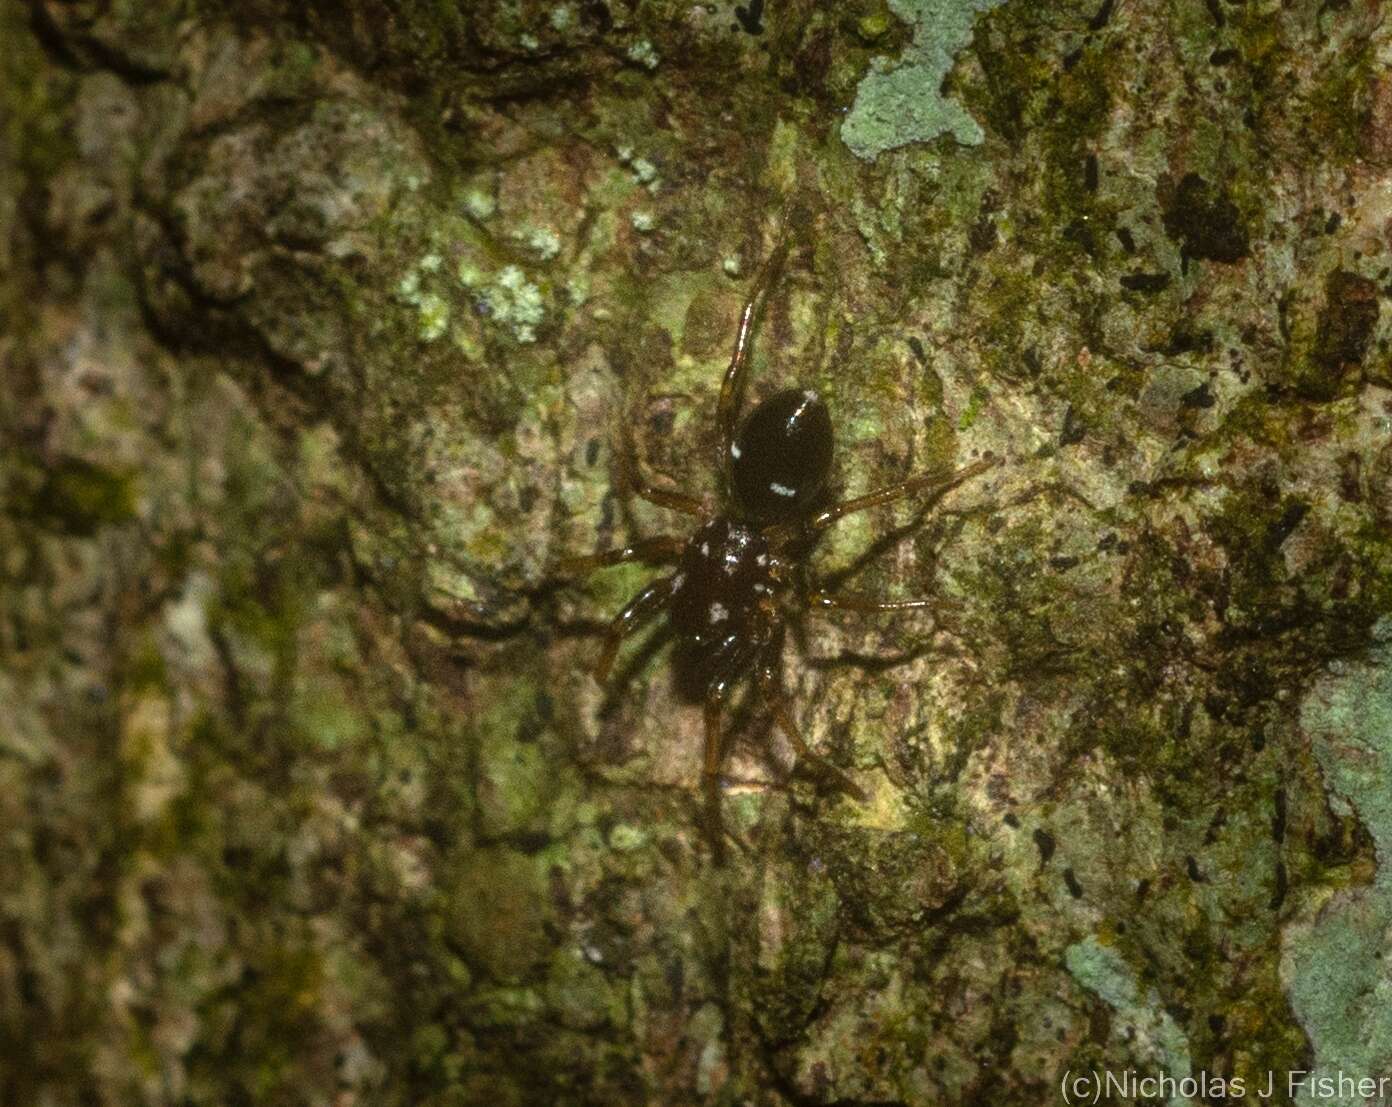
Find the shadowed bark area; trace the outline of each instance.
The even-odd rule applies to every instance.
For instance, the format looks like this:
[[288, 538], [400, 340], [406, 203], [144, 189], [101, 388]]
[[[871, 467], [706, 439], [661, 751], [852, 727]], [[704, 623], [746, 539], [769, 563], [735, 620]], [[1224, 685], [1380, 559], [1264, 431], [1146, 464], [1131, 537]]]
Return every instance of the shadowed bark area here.
[[[1286, 1074], [1392, 1072], [1392, 979], [1392, 316], [1381, 307], [1392, 266], [1392, 42], [1377, 3], [946, 0], [689, 4], [672, 0], [289, 2], [0, 0], [0, 1102], [18, 1104], [1042, 1104], [1081, 1072], [1204, 1079], [1179, 1095], [1312, 1101]], [[814, 388], [832, 411], [836, 492], [847, 497], [993, 453], [1004, 461], [924, 512], [905, 502], [845, 518], [815, 555], [817, 573], [868, 597], [937, 600], [935, 612], [812, 611], [791, 636], [782, 679], [807, 742], [867, 793], [863, 803], [797, 756], [751, 693], [729, 705], [724, 865], [713, 863], [702, 807], [702, 711], [672, 677], [662, 631], [621, 653], [607, 691], [589, 680], [607, 620], [657, 572], [637, 563], [558, 585], [561, 561], [694, 526], [632, 495], [634, 459], [664, 487], [717, 495], [716, 399], [750, 281], [780, 240], [790, 249], [758, 332], [749, 397]]]

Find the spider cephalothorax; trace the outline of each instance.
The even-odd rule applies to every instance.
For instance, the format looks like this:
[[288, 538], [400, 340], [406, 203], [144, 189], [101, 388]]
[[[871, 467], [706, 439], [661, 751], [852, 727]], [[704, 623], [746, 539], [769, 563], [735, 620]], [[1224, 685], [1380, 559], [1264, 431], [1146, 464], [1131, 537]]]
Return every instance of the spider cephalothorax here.
[[828, 409], [815, 392], [795, 388], [775, 393], [738, 420], [750, 339], [765, 291], [782, 266], [787, 245], [779, 245], [761, 271], [744, 306], [734, 350], [719, 396], [720, 464], [727, 496], [720, 503], [711, 503], [637, 479], [634, 491], [649, 502], [702, 520], [689, 540], [666, 535], [565, 563], [566, 571], [579, 572], [632, 560], [677, 563], [675, 572], [648, 585], [611, 621], [595, 676], [605, 681], [624, 638], [664, 610], [694, 671], [705, 702], [705, 781], [715, 828], [713, 847], [720, 852], [718, 775], [721, 761], [721, 718], [733, 684], [752, 672], [777, 721], [801, 755], [834, 772], [847, 792], [864, 799], [860, 786], [807, 748], [781, 688], [780, 671], [788, 603], [831, 610], [894, 611], [929, 608], [932, 600], [882, 601], [821, 591], [808, 585], [799, 571], [825, 528], [848, 514], [886, 504], [927, 489], [937, 496], [997, 463], [990, 455], [951, 474], [924, 473], [862, 497], [827, 505], [834, 437]]

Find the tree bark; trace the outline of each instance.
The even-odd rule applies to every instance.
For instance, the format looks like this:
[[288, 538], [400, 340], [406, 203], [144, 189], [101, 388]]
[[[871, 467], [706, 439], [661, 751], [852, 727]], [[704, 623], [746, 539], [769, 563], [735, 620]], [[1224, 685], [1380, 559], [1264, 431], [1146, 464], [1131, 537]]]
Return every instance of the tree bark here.
[[[1380, 3], [926, 0], [725, 4], [621, 0], [346, 3], [0, 0], [0, 1103], [22, 1104], [1024, 1104], [1109, 1096], [1327, 1102], [1312, 1078], [1392, 1072], [1387, 945], [1392, 924], [1392, 363], [1382, 303], [1392, 265], [1392, 80]], [[924, 510], [902, 503], [845, 518], [812, 557], [814, 572], [868, 596], [938, 601], [934, 612], [810, 611], [783, 661], [794, 717], [811, 745], [868, 794], [862, 803], [797, 755], [747, 689], [728, 710], [719, 865], [701, 796], [702, 718], [658, 634], [625, 650], [606, 691], [589, 679], [607, 620], [655, 574], [641, 563], [562, 581], [560, 561], [693, 525], [632, 495], [635, 468], [718, 503], [716, 398], [750, 280], [780, 242], [790, 251], [756, 333], [750, 399], [787, 387], [816, 388], [834, 413], [837, 491], [848, 496], [993, 454], [1003, 462]]]

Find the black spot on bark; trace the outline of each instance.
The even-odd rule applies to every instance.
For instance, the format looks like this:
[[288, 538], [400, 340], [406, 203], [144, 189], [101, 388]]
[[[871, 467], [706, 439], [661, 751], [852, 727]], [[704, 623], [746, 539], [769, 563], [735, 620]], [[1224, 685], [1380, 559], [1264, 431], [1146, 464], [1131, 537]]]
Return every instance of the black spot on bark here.
[[763, 14], [764, 0], [750, 0], [748, 6], [736, 6], [735, 14], [741, 28], [747, 33], [754, 35], [761, 35], [764, 29], [761, 22]]
[[1216, 399], [1209, 389], [1208, 382], [1204, 382], [1181, 397], [1182, 407], [1207, 409], [1214, 406]]
[[969, 244], [975, 253], [982, 254], [989, 252], [996, 245], [998, 236], [995, 224], [987, 217], [983, 216], [979, 221], [972, 226], [968, 233]]
[[1289, 504], [1278, 519], [1269, 524], [1264, 535], [1264, 544], [1266, 549], [1274, 553], [1289, 537], [1299, 525], [1309, 510], [1309, 505], [1303, 502], [1296, 501]]
[[613, 27], [612, 16], [606, 4], [600, 0], [590, 0], [581, 7], [582, 19], [589, 23], [602, 33], [608, 33]]
[[1134, 273], [1125, 275], [1120, 278], [1120, 285], [1126, 290], [1150, 294], [1162, 291], [1171, 283], [1171, 276], [1166, 273]]
[[1076, 899], [1081, 898], [1084, 892], [1071, 867], [1065, 869], [1063, 873], [1063, 878], [1066, 886], [1071, 896]]
[[1210, 183], [1196, 173], [1190, 173], [1182, 179], [1164, 213], [1164, 223], [1168, 234], [1179, 243], [1185, 257], [1231, 264], [1246, 258], [1250, 252], [1249, 236], [1238, 209], [1225, 190]]
[[1326, 306], [1319, 321], [1314, 354], [1315, 361], [1330, 374], [1337, 376], [1348, 368], [1361, 366], [1371, 335], [1378, 321], [1380, 307], [1377, 287], [1373, 280], [1338, 269], [1326, 281]]
[[1065, 412], [1059, 439], [1060, 447], [1071, 445], [1082, 441], [1085, 436], [1086, 428], [1072, 406], [1070, 405]]
[[1102, 30], [1110, 20], [1115, 6], [1115, 0], [1105, 0], [1101, 7], [1088, 23], [1088, 31], [1095, 32]]

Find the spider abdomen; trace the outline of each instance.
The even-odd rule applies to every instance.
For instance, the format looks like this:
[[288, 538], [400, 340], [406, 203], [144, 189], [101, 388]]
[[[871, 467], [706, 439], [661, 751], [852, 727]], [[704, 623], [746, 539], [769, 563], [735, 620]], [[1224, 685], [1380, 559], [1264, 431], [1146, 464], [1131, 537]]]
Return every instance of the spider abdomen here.
[[686, 546], [675, 574], [670, 616], [675, 631], [697, 648], [722, 643], [732, 635], [743, 637], [758, 633], [770, 608], [776, 585], [773, 560], [766, 539], [755, 529], [722, 516], [702, 524]]
[[748, 518], [763, 525], [803, 517], [826, 489], [831, 469], [834, 437], [829, 412], [815, 392], [791, 388], [774, 394], [756, 407], [743, 422], [729, 448], [729, 475], [735, 498]]

